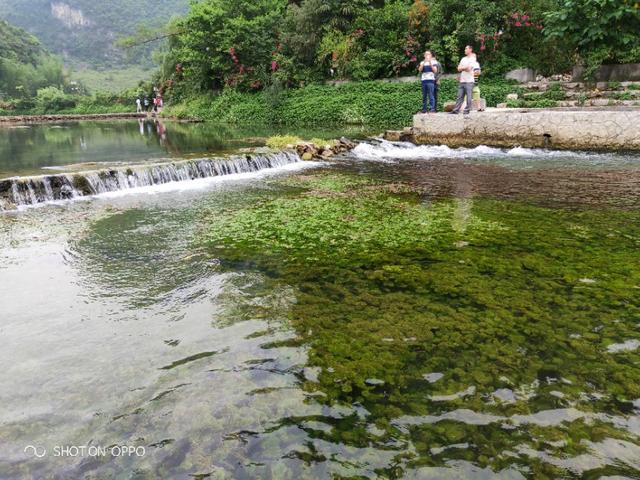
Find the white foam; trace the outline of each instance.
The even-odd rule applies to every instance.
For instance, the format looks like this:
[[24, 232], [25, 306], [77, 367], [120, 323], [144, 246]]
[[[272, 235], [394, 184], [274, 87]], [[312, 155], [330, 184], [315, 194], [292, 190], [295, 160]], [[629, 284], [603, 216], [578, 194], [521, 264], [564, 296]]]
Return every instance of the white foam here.
[[505, 158], [513, 157], [524, 158], [572, 157], [578, 155], [590, 155], [587, 153], [579, 153], [571, 151], [564, 151], [540, 149], [531, 149], [520, 147], [505, 149], [490, 147], [483, 144], [473, 148], [457, 148], [453, 149], [445, 145], [418, 145], [408, 142], [391, 142], [377, 138], [376, 143], [359, 143], [352, 151], [352, 155], [359, 159], [387, 162], [405, 159], [461, 158], [475, 158], [482, 157]]
[[306, 161], [288, 164], [278, 167], [265, 169], [252, 172], [247, 172], [209, 177], [205, 178], [160, 184], [102, 193], [94, 196], [101, 198], [111, 198], [134, 194], [153, 194], [176, 191], [202, 190], [213, 184], [237, 181], [245, 181], [251, 179], [257, 179], [293, 171], [316, 167], [328, 164], [325, 162], [317, 162]]
[[203, 190], [212, 185], [217, 184], [231, 182], [239, 182], [267, 177], [331, 164], [327, 162], [301, 161], [273, 168], [262, 169], [257, 171], [223, 175], [218, 176], [153, 185], [100, 193], [95, 195], [80, 196], [65, 200], [54, 200], [33, 204], [19, 205], [17, 208], [18, 211], [34, 208], [38, 208], [45, 205], [65, 205], [72, 202], [83, 201], [88, 201], [92, 199], [105, 199], [136, 195], [152, 195], [175, 191], [180, 191]]
[[453, 149], [445, 145], [417, 145], [407, 142], [390, 142], [385, 140], [381, 140], [375, 144], [362, 142], [353, 149], [352, 154], [357, 158], [365, 160], [385, 161], [386, 162], [402, 159], [421, 159], [444, 158], [469, 158], [483, 156], [505, 156], [507, 151], [483, 145], [472, 148], [461, 148]]

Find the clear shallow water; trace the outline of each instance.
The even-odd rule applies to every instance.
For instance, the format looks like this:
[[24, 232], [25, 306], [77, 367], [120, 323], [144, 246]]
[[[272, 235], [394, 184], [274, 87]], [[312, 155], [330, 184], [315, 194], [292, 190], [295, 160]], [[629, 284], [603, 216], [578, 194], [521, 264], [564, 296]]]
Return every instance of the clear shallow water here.
[[[549, 477], [634, 478], [640, 473], [639, 306], [640, 267], [637, 256], [640, 162], [631, 157], [595, 172], [576, 163], [557, 169], [541, 164], [532, 171], [491, 164], [469, 153], [465, 158], [409, 158], [388, 164], [347, 158], [328, 166], [176, 184], [170, 189], [116, 194], [0, 215], [0, 363], [0, 477], [116, 478], [328, 478], [332, 476], [376, 478], [537, 478]], [[144, 445], [142, 457], [55, 456], [56, 446]], [[423, 246], [409, 235], [405, 251], [403, 231], [425, 227]], [[48, 450], [41, 460], [23, 450], [29, 444]], [[286, 232], [267, 226], [273, 219], [292, 222]], [[361, 254], [373, 245], [380, 259]], [[240, 247], [224, 236], [235, 231]], [[365, 232], [349, 241], [342, 233]], [[261, 244], [260, 231], [267, 232], [268, 244]], [[288, 241], [299, 246], [280, 253]], [[267, 225], [253, 229], [261, 217]]]
[[[207, 155], [217, 155], [233, 152], [240, 148], [263, 146], [268, 136], [284, 133], [284, 129], [263, 127], [249, 128], [232, 127], [207, 123], [185, 123], [141, 120], [137, 121], [90, 121], [27, 125], [0, 128], [0, 177], [48, 174], [99, 168], [110, 165], [149, 163], [179, 158], [201, 157]], [[286, 129], [286, 133], [300, 134], [303, 138], [332, 138], [342, 135], [358, 137], [377, 132], [369, 132], [365, 129], [355, 127], [346, 130], [328, 129], [301, 129], [297, 131]]]

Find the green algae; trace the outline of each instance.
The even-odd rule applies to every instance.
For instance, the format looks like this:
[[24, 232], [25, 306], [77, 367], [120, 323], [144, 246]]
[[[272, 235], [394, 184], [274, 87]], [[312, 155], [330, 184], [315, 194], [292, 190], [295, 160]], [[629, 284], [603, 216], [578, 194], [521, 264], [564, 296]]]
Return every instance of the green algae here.
[[[274, 181], [288, 193], [210, 217], [206, 237], [212, 253], [221, 259], [223, 267], [264, 272], [274, 286], [294, 288], [296, 301], [288, 312], [288, 320], [298, 333], [297, 344], [308, 345], [308, 366], [318, 368], [319, 374], [303, 380], [303, 386], [318, 402], [364, 406], [369, 418], [350, 417], [340, 420], [330, 432], [317, 433], [318, 437], [339, 444], [397, 449], [400, 467], [379, 472], [390, 477], [401, 476], [403, 468], [440, 465], [454, 458], [499, 470], [517, 464], [531, 478], [555, 478], [563, 469], [515, 447], [525, 445], [533, 452], [546, 451], [559, 456], [575, 456], [585, 451], [584, 441], [597, 442], [606, 438], [638, 442], [633, 434], [610, 419], [623, 417], [633, 409], [631, 401], [640, 398], [640, 351], [634, 350], [611, 353], [608, 346], [640, 337], [640, 266], [637, 253], [640, 242], [640, 213], [613, 209], [563, 209], [485, 198], [427, 200], [408, 185], [387, 183], [365, 176], [319, 174]], [[582, 417], [553, 422], [517, 421], [538, 412], [578, 408]], [[496, 418], [482, 423], [442, 417], [452, 411], [472, 411]], [[471, 447], [446, 449], [435, 455], [434, 449], [463, 442]], [[431, 383], [423, 376], [440, 371], [443, 378]], [[622, 464], [606, 472], [620, 474], [631, 470]], [[508, 402], [495, 394], [502, 390], [514, 393]]]

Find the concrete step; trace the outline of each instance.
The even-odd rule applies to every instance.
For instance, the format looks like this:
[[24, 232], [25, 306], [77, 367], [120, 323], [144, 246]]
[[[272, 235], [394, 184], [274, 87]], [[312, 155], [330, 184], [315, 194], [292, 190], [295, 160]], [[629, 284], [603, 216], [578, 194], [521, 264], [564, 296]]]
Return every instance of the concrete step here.
[[[640, 99], [634, 100], [619, 100], [601, 98], [589, 99], [583, 102], [576, 100], [571, 100], [555, 101], [555, 107], [582, 107], [580, 108], [597, 107], [622, 106], [629, 107], [640, 107]], [[496, 108], [507, 108], [509, 104], [505, 103], [499, 103]], [[519, 105], [514, 108], [536, 108], [536, 107], [524, 104], [526, 105]], [[540, 107], [544, 109], [549, 107]]]

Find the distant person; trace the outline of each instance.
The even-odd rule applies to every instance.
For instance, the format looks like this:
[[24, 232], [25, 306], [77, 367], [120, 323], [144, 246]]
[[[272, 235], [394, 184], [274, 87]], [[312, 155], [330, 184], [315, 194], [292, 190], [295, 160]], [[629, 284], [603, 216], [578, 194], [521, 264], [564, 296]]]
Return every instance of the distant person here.
[[435, 102], [435, 110], [437, 111], [438, 100], [438, 96], [440, 83], [440, 79], [442, 75], [443, 71], [441, 63], [437, 60], [436, 55], [432, 53], [432, 56], [435, 63], [434, 64], [437, 70], [435, 74], [434, 96]]
[[427, 50], [424, 54], [424, 60], [420, 62], [418, 69], [421, 73], [421, 79], [423, 103], [422, 113], [429, 113], [427, 112], [435, 113], [436, 109], [435, 96], [435, 76], [438, 70], [433, 59], [431, 51]]
[[158, 94], [157, 97], [157, 105], [159, 113], [162, 110], [163, 106], [163, 99], [161, 94]]
[[153, 101], [153, 112], [156, 113], [157, 113], [158, 105], [158, 97], [156, 96], [154, 96]]
[[149, 103], [149, 98], [145, 96], [144, 101], [144, 109], [147, 113], [149, 111], [150, 101]]
[[475, 64], [477, 63], [473, 53], [473, 49], [469, 44], [465, 48], [465, 55], [460, 61], [457, 68], [459, 75], [459, 83], [457, 100], [453, 110], [449, 113], [454, 114], [458, 114], [466, 97], [466, 105], [464, 111], [465, 116], [469, 114], [472, 106], [472, 97], [474, 85], [474, 74], [473, 72]]
[[140, 97], [136, 98], [136, 113], [141, 113], [142, 111], [141, 99], [139, 98]]

